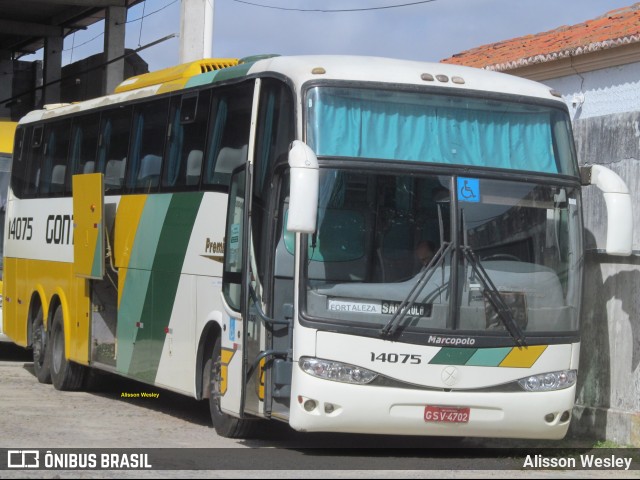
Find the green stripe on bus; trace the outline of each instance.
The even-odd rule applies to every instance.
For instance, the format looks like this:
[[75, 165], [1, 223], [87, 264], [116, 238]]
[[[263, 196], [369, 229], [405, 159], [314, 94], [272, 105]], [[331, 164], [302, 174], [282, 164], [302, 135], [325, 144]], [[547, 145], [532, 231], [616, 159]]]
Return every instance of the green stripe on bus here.
[[470, 348], [455, 348], [443, 347], [434, 357], [429, 363], [432, 364], [461, 365], [465, 365], [468, 360], [476, 353], [477, 349]]
[[91, 273], [91, 277], [95, 279], [103, 276], [104, 275], [102, 263], [103, 258], [103, 232], [102, 223], [98, 223], [98, 234], [94, 251], [93, 258]]
[[148, 195], [138, 227], [128, 267], [145, 270], [151, 270], [156, 255], [156, 251], [162, 230], [173, 195], [171, 194], [162, 194], [158, 195]]
[[494, 367], [499, 365], [502, 361], [511, 351], [513, 347], [504, 347], [502, 348], [483, 348], [476, 351], [466, 363], [467, 366], [483, 366]]
[[172, 195], [168, 195], [151, 195], [147, 197], [136, 232], [126, 277], [126, 283], [122, 286], [123, 290], [118, 315], [117, 333], [118, 343], [117, 371], [127, 374], [132, 374], [131, 365], [134, 349], [141, 346], [137, 343], [139, 333], [145, 329], [143, 313], [144, 301], [148, 294], [151, 278], [151, 270], [162, 228], [170, 203]]
[[133, 355], [134, 346], [136, 345], [139, 330], [144, 328], [144, 324], [140, 324], [143, 310], [144, 303], [139, 299], [145, 299], [150, 282], [151, 272], [149, 271], [134, 269], [128, 269], [127, 274], [126, 283], [118, 312], [117, 333], [118, 344], [117, 351], [117, 362], [116, 367], [117, 371], [126, 374], [130, 374], [130, 368]]
[[186, 82], [185, 87], [186, 88], [197, 86], [206, 85], [231, 79], [245, 76], [253, 65], [253, 63], [245, 63], [236, 66], [222, 69], [197, 75], [191, 78]]
[[141, 318], [144, 322], [146, 328], [139, 330], [131, 361], [130, 374], [146, 382], [153, 383], [156, 377], [170, 320], [187, 249], [195, 221], [203, 196], [201, 192], [173, 194], [162, 228], [154, 257], [149, 287], [146, 294]]

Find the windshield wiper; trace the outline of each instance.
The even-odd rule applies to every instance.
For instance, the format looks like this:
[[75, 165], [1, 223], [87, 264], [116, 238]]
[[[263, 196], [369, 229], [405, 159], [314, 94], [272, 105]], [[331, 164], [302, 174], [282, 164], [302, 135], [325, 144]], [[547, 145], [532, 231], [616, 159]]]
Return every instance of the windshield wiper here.
[[515, 320], [511, 311], [504, 301], [499, 291], [480, 262], [477, 256], [471, 247], [465, 245], [460, 247], [463, 254], [471, 266], [473, 271], [483, 284], [485, 288], [484, 293], [493, 306], [498, 316], [509, 333], [514, 339], [518, 347], [526, 346], [526, 339], [524, 334]]
[[392, 317], [386, 325], [381, 329], [380, 334], [383, 336], [390, 336], [394, 335], [401, 322], [416, 302], [418, 296], [424, 288], [435, 272], [438, 265], [443, 262], [447, 253], [451, 248], [451, 243], [443, 242], [441, 246], [427, 265], [421, 269], [418, 280], [409, 293], [397, 309]]

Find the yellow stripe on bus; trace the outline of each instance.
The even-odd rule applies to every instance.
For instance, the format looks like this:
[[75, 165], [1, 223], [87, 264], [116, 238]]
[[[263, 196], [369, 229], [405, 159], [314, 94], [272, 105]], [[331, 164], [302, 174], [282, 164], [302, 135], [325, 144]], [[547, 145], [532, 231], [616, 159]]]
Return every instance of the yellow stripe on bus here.
[[541, 345], [539, 346], [532, 346], [520, 348], [513, 348], [512, 350], [499, 365], [501, 367], [505, 367], [528, 368], [532, 366], [542, 354], [548, 346], [544, 345]]
[[225, 395], [228, 387], [228, 366], [232, 359], [236, 351], [233, 349], [221, 348], [221, 354], [220, 387], [219, 387], [221, 395]]
[[118, 308], [120, 305], [123, 290], [122, 286], [125, 284], [127, 268], [129, 264], [135, 238], [145, 204], [147, 199], [147, 195], [132, 195], [121, 197], [116, 216], [116, 223], [114, 245], [114, 259], [116, 266], [120, 269], [118, 295]]
[[185, 81], [196, 75], [234, 66], [238, 64], [238, 59], [232, 58], [220, 58], [218, 59], [203, 59], [156, 71], [132, 77], [124, 81], [116, 87], [115, 93], [119, 93], [154, 85], [158, 85], [167, 83]]

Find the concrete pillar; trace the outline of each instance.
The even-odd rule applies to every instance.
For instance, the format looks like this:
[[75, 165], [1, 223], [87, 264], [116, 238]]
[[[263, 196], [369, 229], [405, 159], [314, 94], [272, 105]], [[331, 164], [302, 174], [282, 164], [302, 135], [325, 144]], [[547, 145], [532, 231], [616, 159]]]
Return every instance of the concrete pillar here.
[[181, 11], [180, 34], [180, 63], [184, 63], [205, 58], [210, 58], [212, 50], [213, 34], [214, 0], [182, 0]]
[[[13, 76], [13, 64], [10, 51], [0, 50], [0, 78], [2, 79], [0, 82], [0, 101], [11, 98], [13, 94], [12, 92]], [[4, 102], [0, 104], [0, 119], [6, 119], [10, 117], [10, 108], [6, 107]]]
[[[123, 56], [125, 52], [125, 28], [127, 9], [126, 7], [112, 7], [105, 8], [104, 59], [106, 63], [115, 58]], [[115, 62], [106, 65], [103, 81], [103, 94], [111, 94], [119, 83], [124, 80], [124, 58]]]
[[60, 102], [60, 85], [62, 62], [63, 36], [45, 37], [44, 58], [44, 72], [43, 78], [45, 87], [44, 90], [44, 104], [52, 104]]

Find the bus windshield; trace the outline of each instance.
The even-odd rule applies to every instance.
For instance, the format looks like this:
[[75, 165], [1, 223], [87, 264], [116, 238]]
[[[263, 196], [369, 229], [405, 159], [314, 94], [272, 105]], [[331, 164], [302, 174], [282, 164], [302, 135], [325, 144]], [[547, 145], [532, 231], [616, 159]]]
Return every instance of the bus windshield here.
[[[510, 322], [520, 332], [575, 332], [578, 328], [582, 240], [578, 188], [493, 179], [456, 177], [445, 175], [396, 175], [340, 169], [322, 169], [320, 177], [319, 212], [317, 233], [309, 236], [303, 274], [306, 279], [306, 313], [309, 317], [336, 324], [385, 329], [403, 301], [411, 301], [399, 324], [401, 331], [424, 332], [460, 330], [470, 332], [505, 332]], [[285, 232], [286, 249], [293, 253], [293, 235]], [[509, 322], [499, 316], [499, 308], [505, 305], [509, 310]]]
[[542, 104], [525, 103], [492, 98], [435, 94], [424, 92], [326, 86], [310, 88], [307, 95], [307, 140], [310, 147], [320, 156], [380, 159], [485, 167], [577, 176], [577, 165], [573, 151], [569, 116], [562, 109]]

